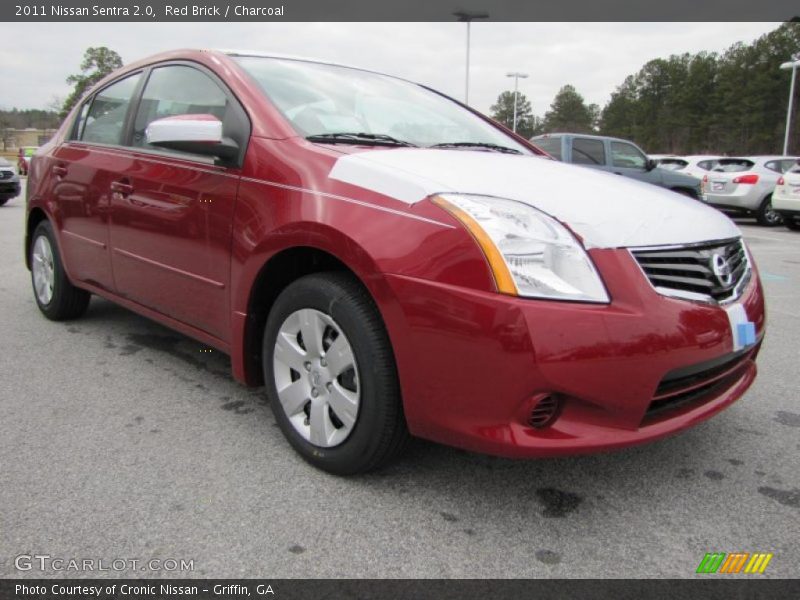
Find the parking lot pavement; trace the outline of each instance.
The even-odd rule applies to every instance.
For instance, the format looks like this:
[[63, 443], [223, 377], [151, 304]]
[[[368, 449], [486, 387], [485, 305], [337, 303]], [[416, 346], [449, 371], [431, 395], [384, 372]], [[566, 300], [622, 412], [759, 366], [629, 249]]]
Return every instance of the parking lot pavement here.
[[741, 224], [761, 270], [768, 300], [769, 330], [759, 361], [760, 377], [744, 399], [709, 422], [673, 438], [642, 447], [596, 456], [518, 462], [467, 453], [418, 440], [400, 462], [381, 472], [351, 479], [333, 478], [306, 465], [285, 443], [259, 390], [249, 390], [232, 381], [227, 357], [106, 301], [94, 298], [86, 318], [68, 323], [49, 323], [36, 310], [22, 256], [24, 202], [18, 198], [0, 210], [0, 543], [0, 577], [41, 576], [40, 571], [15, 571], [14, 556], [37, 553], [64, 558], [193, 560], [194, 572], [68, 572], [68, 576], [364, 577], [692, 577], [705, 552], [774, 552], [765, 577], [795, 577], [800, 563], [800, 411], [797, 380], [800, 327], [800, 233]]

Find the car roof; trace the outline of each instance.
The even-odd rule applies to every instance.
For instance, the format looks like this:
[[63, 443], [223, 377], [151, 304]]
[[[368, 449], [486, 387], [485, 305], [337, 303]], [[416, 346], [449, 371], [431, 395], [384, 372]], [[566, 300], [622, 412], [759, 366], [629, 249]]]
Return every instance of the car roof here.
[[[240, 57], [256, 57], [298, 61], [344, 68], [366, 72], [392, 78], [423, 87], [428, 87], [415, 81], [389, 74], [361, 67], [312, 58], [271, 52], [252, 50], [221, 49], [207, 48], [203, 49], [193, 48], [184, 48], [167, 51], [144, 57], [124, 66], [121, 72], [125, 73], [157, 63], [172, 60], [195, 60], [203, 55], [222, 55], [229, 59]], [[121, 71], [117, 70], [105, 77], [92, 88], [94, 89], [102, 87], [106, 82], [116, 78]]]
[[798, 160], [798, 157], [793, 156], [775, 155], [750, 155], [748, 156], [730, 156], [720, 157], [720, 160], [745, 160], [758, 163], [774, 160]]
[[567, 132], [553, 132], [551, 133], [541, 134], [530, 139], [540, 139], [549, 137], [566, 136], [577, 137], [601, 140], [606, 140], [623, 142], [637, 144], [631, 140], [617, 137], [590, 134]]
[[213, 49], [210, 51], [215, 51], [233, 57], [249, 57], [270, 58], [303, 62], [354, 69], [393, 77], [395, 76], [359, 66], [332, 61], [309, 57], [262, 51], [252, 50], [228, 49]]

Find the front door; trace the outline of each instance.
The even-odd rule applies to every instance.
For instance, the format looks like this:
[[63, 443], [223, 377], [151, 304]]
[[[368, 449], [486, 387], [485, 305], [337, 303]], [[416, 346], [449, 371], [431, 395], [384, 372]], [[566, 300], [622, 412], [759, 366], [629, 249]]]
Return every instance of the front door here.
[[616, 141], [610, 141], [610, 147], [611, 169], [614, 173], [633, 178], [638, 180], [657, 185], [662, 183], [662, 175], [659, 169], [647, 169], [648, 162], [647, 157], [634, 145], [626, 142]]
[[232, 216], [239, 182], [238, 170], [215, 165], [212, 158], [158, 149], [146, 143], [147, 124], [156, 119], [183, 114], [213, 114], [226, 123], [232, 100], [214, 79], [196, 67], [176, 64], [152, 69], [145, 85], [133, 125], [131, 157], [131, 168], [113, 183], [111, 232], [112, 260], [117, 287], [121, 295], [226, 341], [229, 335], [229, 289]]

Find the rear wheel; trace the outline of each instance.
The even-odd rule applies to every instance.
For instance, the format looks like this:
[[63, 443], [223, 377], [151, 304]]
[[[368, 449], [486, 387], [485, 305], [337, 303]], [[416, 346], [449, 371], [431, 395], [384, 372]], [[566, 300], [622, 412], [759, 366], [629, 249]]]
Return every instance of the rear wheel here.
[[85, 313], [90, 299], [89, 293], [72, 285], [67, 276], [56, 244], [51, 224], [47, 221], [43, 221], [35, 228], [30, 249], [31, 274], [34, 296], [40, 310], [47, 318], [56, 321], [74, 319]]
[[0, 206], [2, 206], [6, 204], [8, 202], [9, 198], [0, 198]]
[[761, 225], [771, 227], [777, 226], [782, 223], [783, 217], [773, 209], [771, 199], [773, 198], [769, 194], [762, 202], [756, 214], [757, 222]]
[[800, 217], [785, 217], [784, 220], [785, 225], [790, 229], [796, 231], [800, 231]]
[[321, 273], [303, 277], [286, 288], [275, 301], [266, 323], [263, 347], [263, 366], [267, 391], [275, 417], [282, 431], [295, 450], [307, 461], [317, 467], [334, 474], [347, 475], [368, 471], [386, 464], [401, 451], [408, 436], [392, 349], [381, 318], [371, 298], [358, 281], [344, 273]]

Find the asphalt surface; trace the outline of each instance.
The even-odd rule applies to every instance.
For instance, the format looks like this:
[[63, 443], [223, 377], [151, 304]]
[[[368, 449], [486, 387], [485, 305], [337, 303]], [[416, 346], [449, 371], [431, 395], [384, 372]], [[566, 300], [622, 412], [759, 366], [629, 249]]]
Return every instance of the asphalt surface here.
[[[24, 202], [21, 197], [0, 208], [0, 577], [50, 576], [365, 577], [692, 577], [705, 552], [773, 552], [766, 577], [795, 577], [800, 563], [800, 406], [797, 383], [800, 329], [800, 233], [740, 223], [762, 272], [768, 301], [769, 329], [759, 361], [760, 376], [745, 397], [719, 416], [677, 437], [625, 451], [585, 457], [528, 461], [505, 461], [416, 440], [402, 460], [378, 474], [346, 479], [325, 475], [304, 463], [282, 438], [261, 391], [243, 388], [230, 377], [227, 357], [102, 299], [94, 298], [85, 318], [69, 323], [49, 323], [36, 309], [22, 257]], [[193, 560], [194, 571], [17, 571], [13, 560], [20, 554], [41, 554], [64, 559], [130, 559]]]

